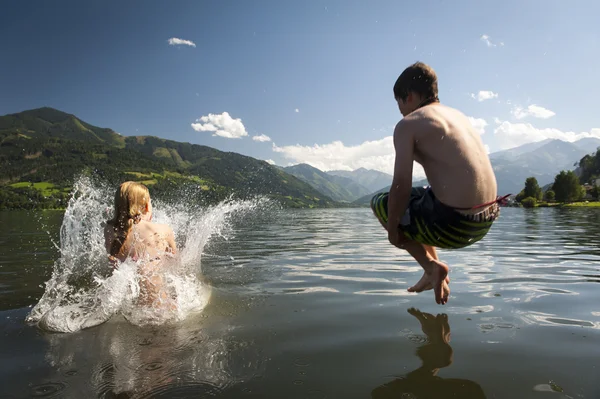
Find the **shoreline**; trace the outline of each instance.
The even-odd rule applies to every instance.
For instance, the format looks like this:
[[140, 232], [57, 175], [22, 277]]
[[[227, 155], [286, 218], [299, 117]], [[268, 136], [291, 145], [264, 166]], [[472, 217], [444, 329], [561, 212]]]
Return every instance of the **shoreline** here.
[[[501, 208], [519, 208], [523, 209], [542, 208], [600, 208], [600, 201], [583, 202], [579, 201], [578, 202], [568, 203], [550, 203], [542, 202], [538, 203], [532, 207], [527, 207], [520, 204], [518, 205], [509, 205], [501, 206]], [[327, 209], [366, 209], [371, 208], [367, 205], [361, 205], [334, 206], [330, 207], [284, 207], [284, 209], [314, 209], [318, 210]], [[62, 208], [8, 208], [0, 209], [0, 212], [5, 211], [65, 211], [66, 207]]]
[[513, 205], [505, 207], [532, 209], [530, 208], [600, 208], [600, 201], [590, 201], [586, 202], [580, 201], [568, 203], [553, 203], [541, 202], [537, 203], [532, 207], [527, 207], [520, 204], [517, 206]]

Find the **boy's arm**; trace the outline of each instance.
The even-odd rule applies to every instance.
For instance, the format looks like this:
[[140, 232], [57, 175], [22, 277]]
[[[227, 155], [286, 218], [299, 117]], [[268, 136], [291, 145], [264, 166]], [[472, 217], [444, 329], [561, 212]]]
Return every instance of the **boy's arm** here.
[[400, 234], [398, 228], [402, 217], [408, 206], [412, 184], [412, 178], [414, 154], [414, 136], [411, 130], [409, 120], [404, 119], [396, 125], [394, 133], [395, 161], [393, 179], [388, 198], [388, 236], [389, 240], [392, 244], [397, 245], [402, 236]]

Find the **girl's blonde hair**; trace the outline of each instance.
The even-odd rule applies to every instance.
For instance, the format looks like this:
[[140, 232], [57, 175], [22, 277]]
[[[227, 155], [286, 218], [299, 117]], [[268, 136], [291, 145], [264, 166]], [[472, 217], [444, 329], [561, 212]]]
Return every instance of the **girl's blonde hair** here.
[[143, 214], [144, 214], [150, 200], [150, 196], [148, 188], [144, 185], [140, 183], [132, 181], [128, 181], [121, 184], [115, 193], [114, 206], [114, 218], [106, 223], [113, 226], [115, 233], [115, 237], [110, 248], [110, 256], [122, 255], [121, 251], [133, 225], [139, 223]]

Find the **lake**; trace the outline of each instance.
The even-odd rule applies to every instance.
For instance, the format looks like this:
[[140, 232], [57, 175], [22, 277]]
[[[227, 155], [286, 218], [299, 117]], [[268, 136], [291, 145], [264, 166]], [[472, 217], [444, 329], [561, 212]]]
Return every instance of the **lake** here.
[[[405, 290], [421, 277], [421, 269], [407, 254], [389, 245], [384, 231], [368, 209], [286, 210], [261, 206], [245, 208], [241, 215], [221, 207], [205, 212], [192, 230], [191, 218], [168, 219], [180, 229], [185, 229], [190, 250], [202, 248], [194, 259], [201, 289], [211, 294], [199, 311], [189, 311], [184, 318], [158, 325], [138, 325], [119, 311], [104, 321], [83, 329], [84, 310], [53, 314], [53, 325], [73, 332], [51, 332], [41, 324], [25, 320], [43, 295], [58, 258], [68, 256], [60, 248], [60, 231], [64, 212], [0, 212], [0, 325], [1, 330], [0, 397], [123, 398], [202, 397], [245, 398], [600, 398], [600, 211], [594, 209], [506, 208], [486, 238], [468, 249], [438, 252], [451, 269], [451, 294], [448, 305], [436, 305], [432, 291], [412, 295]], [[62, 228], [64, 236], [77, 234], [89, 241], [98, 242], [94, 223], [84, 235], [74, 231], [88, 219], [71, 215], [73, 224]], [[56, 274], [88, 267], [77, 258], [70, 269], [62, 265]], [[101, 297], [93, 282], [81, 282], [94, 296]], [[86, 247], [79, 242], [69, 256], [81, 256]], [[202, 243], [189, 239], [195, 234], [202, 235]], [[103, 291], [107, 302], [112, 291]], [[230, 219], [217, 218], [230, 213]], [[103, 281], [111, 280], [101, 272]]]

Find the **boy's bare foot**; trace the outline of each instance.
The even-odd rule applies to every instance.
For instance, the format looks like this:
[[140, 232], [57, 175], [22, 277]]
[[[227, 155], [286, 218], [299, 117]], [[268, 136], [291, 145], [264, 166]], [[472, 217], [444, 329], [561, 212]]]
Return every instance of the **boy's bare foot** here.
[[413, 286], [407, 289], [410, 292], [414, 292], [418, 293], [427, 290], [434, 289], [436, 303], [441, 304], [446, 304], [449, 296], [450, 290], [448, 286], [449, 279], [448, 274], [449, 269], [447, 265], [437, 260], [431, 260], [429, 271], [424, 273], [421, 279]]

